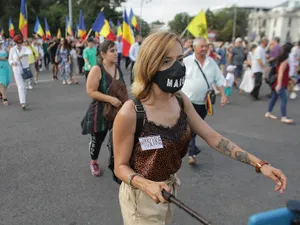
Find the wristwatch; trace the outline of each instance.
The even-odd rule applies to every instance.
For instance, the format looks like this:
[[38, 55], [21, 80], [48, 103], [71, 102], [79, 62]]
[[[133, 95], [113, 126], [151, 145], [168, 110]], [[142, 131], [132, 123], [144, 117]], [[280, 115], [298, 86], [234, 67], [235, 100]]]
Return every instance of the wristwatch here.
[[260, 160], [257, 164], [256, 162], [255, 169], [255, 170], [257, 173], [261, 173], [260, 169], [261, 169], [262, 166], [266, 165], [270, 165], [267, 161], [263, 160], [261, 162]]

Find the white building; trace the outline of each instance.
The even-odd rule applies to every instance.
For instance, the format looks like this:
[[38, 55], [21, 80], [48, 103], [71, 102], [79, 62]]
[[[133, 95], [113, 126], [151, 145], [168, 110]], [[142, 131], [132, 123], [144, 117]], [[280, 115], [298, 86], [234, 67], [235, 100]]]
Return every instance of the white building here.
[[281, 39], [281, 43], [290, 42], [296, 42], [300, 40], [300, 28], [299, 30], [300, 22], [300, 0], [289, 0], [284, 3], [273, 8], [267, 11], [258, 11], [249, 13], [248, 26], [248, 31], [250, 40], [258, 41], [260, 38], [265, 37], [271, 39], [275, 37], [279, 37]]

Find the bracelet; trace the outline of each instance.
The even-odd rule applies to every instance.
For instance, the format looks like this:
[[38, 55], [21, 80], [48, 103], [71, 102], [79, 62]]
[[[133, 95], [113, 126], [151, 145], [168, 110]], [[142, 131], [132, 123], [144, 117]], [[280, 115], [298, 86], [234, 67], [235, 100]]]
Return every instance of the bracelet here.
[[133, 188], [136, 189], [136, 187], [132, 186], [132, 184], [131, 183], [134, 178], [134, 177], [139, 176], [143, 177], [141, 174], [137, 173], [133, 173], [129, 175], [128, 178], [128, 185]]

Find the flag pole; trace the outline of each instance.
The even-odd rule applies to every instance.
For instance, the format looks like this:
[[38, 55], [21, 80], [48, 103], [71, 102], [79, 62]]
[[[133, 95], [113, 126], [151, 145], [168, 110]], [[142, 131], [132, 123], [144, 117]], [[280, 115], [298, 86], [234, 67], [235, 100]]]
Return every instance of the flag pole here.
[[180, 38], [181, 39], [185, 34], [187, 30], [187, 28], [185, 28], [185, 30], [181, 33]]
[[[85, 43], [86, 41], [89, 37], [92, 31], [92, 28], [91, 28], [88, 33], [84, 41], [82, 42]], [[102, 7], [100, 11], [103, 12], [103, 11], [105, 7]]]

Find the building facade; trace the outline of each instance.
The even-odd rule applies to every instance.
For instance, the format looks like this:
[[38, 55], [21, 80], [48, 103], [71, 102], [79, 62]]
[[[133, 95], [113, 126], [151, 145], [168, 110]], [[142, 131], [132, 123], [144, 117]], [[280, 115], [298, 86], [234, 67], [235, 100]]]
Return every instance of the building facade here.
[[250, 12], [248, 20], [248, 32], [249, 40], [254, 41], [259, 41], [263, 37], [267, 37], [269, 40], [275, 37], [279, 37], [281, 39], [281, 43], [290, 42], [296, 42], [300, 40], [300, 28], [299, 30], [300, 22], [300, 0], [290, 0], [286, 2], [271, 9], [267, 11], [262, 11]]

